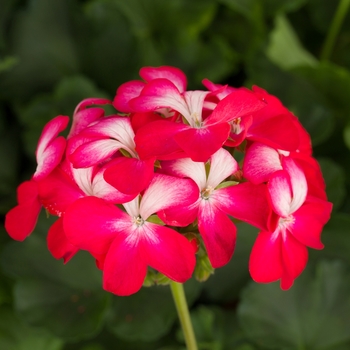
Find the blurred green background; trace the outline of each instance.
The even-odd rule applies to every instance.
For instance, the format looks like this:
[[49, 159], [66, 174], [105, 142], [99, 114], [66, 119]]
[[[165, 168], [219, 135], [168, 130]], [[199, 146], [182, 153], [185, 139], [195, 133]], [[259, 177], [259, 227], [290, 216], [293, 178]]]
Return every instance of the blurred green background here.
[[[335, 204], [332, 216], [323, 233], [324, 250], [310, 252], [309, 266], [288, 292], [281, 292], [278, 283], [259, 285], [251, 281], [248, 270], [249, 253], [257, 233], [252, 227], [240, 224], [236, 251], [232, 261], [202, 284], [190, 279], [185, 285], [200, 349], [207, 350], [311, 349], [330, 350], [350, 350], [350, 199], [348, 195], [350, 167], [350, 17], [345, 8], [337, 13], [346, 15], [329, 51], [324, 46], [338, 7], [348, 4], [347, 0], [29, 0], [0, 0], [0, 209], [2, 217], [16, 204], [16, 188], [20, 182], [30, 178], [35, 168], [34, 150], [43, 125], [58, 114], [71, 115], [77, 103], [87, 97], [113, 97], [118, 86], [125, 81], [138, 78], [138, 71], [142, 66], [175, 65], [188, 75], [190, 89], [202, 89], [201, 80], [207, 78], [215, 82], [239, 86], [261, 86], [280, 98], [299, 118], [312, 137], [315, 157], [319, 160], [326, 180], [329, 200]], [[50, 256], [46, 248], [45, 237], [51, 222], [43, 214], [34, 233], [24, 243], [12, 242], [1, 225], [0, 245], [0, 350], [179, 350], [185, 347], [168, 286], [144, 288], [132, 297], [115, 297], [101, 289], [101, 276], [89, 254], [80, 253], [66, 265]]]

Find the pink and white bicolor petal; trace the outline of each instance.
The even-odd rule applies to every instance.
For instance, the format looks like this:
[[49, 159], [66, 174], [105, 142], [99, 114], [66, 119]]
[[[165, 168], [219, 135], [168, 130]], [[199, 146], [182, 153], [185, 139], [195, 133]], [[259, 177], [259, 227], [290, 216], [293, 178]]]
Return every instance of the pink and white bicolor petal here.
[[145, 220], [152, 214], [164, 209], [172, 207], [180, 207], [187, 206], [194, 203], [198, 198], [198, 189], [195, 183], [190, 179], [183, 179], [161, 174], [155, 174], [149, 186], [146, 190], [141, 201], [140, 208], [140, 215]]
[[243, 176], [253, 183], [257, 184], [268, 181], [269, 177], [275, 172], [279, 170], [282, 170], [282, 166], [279, 154], [276, 149], [270, 147], [260, 143], [255, 142], [248, 147], [245, 157], [243, 167]]
[[129, 104], [130, 100], [135, 98], [139, 96], [141, 92], [145, 85], [145, 83], [141, 81], [134, 80], [123, 84], [117, 89], [116, 95], [113, 101], [113, 105], [116, 109], [120, 111], [120, 112], [127, 113], [133, 112], [133, 110]]
[[290, 212], [292, 213], [299, 209], [305, 201], [307, 195], [308, 189], [307, 181], [304, 173], [302, 169], [295, 163], [291, 157], [282, 157], [282, 166], [290, 176], [290, 180], [293, 196], [291, 203]]
[[204, 242], [210, 262], [214, 268], [218, 268], [224, 266], [231, 258], [233, 254], [236, 242], [236, 227], [225, 213], [224, 213], [210, 200], [201, 200], [198, 212], [198, 228]]
[[87, 99], [83, 101], [77, 106], [73, 115], [73, 119], [71, 128], [67, 138], [68, 139], [78, 134], [82, 131], [92, 123], [103, 117], [105, 112], [103, 108], [95, 107], [85, 108], [92, 105], [100, 105], [111, 104], [111, 101], [106, 99], [98, 99], [90, 98], [92, 99]]
[[40, 137], [36, 151], [37, 168], [32, 178], [38, 181], [42, 179], [46, 176], [60, 163], [65, 150], [66, 142], [63, 136], [57, 137], [59, 133], [65, 129], [69, 121], [69, 118], [65, 116], [57, 116], [46, 124], [44, 128]]
[[290, 179], [287, 172], [282, 170], [283, 171], [278, 171], [273, 174], [270, 178], [268, 185], [268, 189], [273, 210], [281, 217], [287, 217], [292, 213], [291, 208], [291, 204], [293, 196]]
[[185, 74], [179, 69], [175, 67], [167, 66], [161, 66], [159, 67], [145, 67], [141, 68], [139, 74], [146, 82], [150, 82], [152, 80], [160, 78], [168, 79], [170, 81], [176, 86], [180, 93], [185, 92], [187, 85], [187, 79]]
[[188, 158], [182, 158], [180, 159], [168, 161], [161, 162], [161, 167], [162, 171], [169, 175], [173, 175], [179, 177], [186, 177], [190, 178], [195, 181], [198, 186], [199, 190], [205, 189], [207, 183], [206, 174], [205, 163], [201, 162], [195, 162]]
[[186, 117], [189, 117], [190, 113], [188, 107], [184, 98], [177, 88], [173, 83], [166, 79], [156, 79], [151, 81], [146, 85], [142, 91], [141, 95], [133, 99], [129, 103], [134, 112], [141, 112], [156, 111], [162, 108], [170, 108], [179, 112], [187, 119]]
[[213, 188], [217, 187], [221, 182], [238, 170], [238, 165], [236, 161], [229, 152], [222, 148], [221, 148], [211, 156], [210, 163], [210, 169], [207, 181], [207, 185]]

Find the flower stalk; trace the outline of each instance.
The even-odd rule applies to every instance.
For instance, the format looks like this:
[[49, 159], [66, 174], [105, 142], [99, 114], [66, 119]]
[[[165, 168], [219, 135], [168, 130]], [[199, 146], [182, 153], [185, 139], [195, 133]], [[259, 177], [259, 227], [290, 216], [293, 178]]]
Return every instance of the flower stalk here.
[[172, 294], [175, 304], [183, 332], [187, 349], [188, 350], [198, 350], [197, 344], [192, 324], [186, 298], [184, 291], [183, 284], [175, 282], [171, 282], [170, 285]]

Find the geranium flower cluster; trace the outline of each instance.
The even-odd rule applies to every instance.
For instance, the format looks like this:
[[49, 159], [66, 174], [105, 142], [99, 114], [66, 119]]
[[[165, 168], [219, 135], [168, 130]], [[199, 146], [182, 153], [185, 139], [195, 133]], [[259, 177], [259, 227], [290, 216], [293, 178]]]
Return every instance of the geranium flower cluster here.
[[[219, 268], [228, 263], [234, 253], [237, 231], [235, 221], [242, 220], [260, 229], [250, 257], [249, 270], [254, 281], [265, 283], [280, 280], [282, 289], [288, 289], [305, 267], [308, 257], [307, 248], [322, 249], [320, 237], [323, 226], [329, 219], [332, 205], [326, 200], [325, 187], [319, 165], [313, 157], [310, 138], [296, 117], [282, 105], [278, 99], [260, 88], [235, 88], [215, 84], [206, 79], [202, 81], [207, 90], [188, 91], [186, 77], [182, 71], [173, 67], [145, 67], [140, 70], [141, 80], [127, 82], [119, 87], [113, 101], [99, 98], [86, 99], [76, 107], [68, 137], [59, 136], [69, 123], [68, 116], [57, 116], [46, 125], [39, 140], [36, 152], [37, 168], [32, 178], [18, 186], [18, 205], [7, 213], [5, 226], [11, 238], [21, 241], [33, 232], [41, 207], [58, 218], [49, 230], [47, 238], [48, 248], [54, 257], [68, 262], [79, 250], [86, 250], [96, 259], [97, 267], [103, 271], [103, 288], [118, 295], [128, 295], [139, 291], [150, 267], [173, 280], [182, 283], [191, 277], [196, 265], [196, 254], [199, 246], [203, 246], [213, 268]], [[112, 105], [119, 112], [106, 116], [104, 105]]]

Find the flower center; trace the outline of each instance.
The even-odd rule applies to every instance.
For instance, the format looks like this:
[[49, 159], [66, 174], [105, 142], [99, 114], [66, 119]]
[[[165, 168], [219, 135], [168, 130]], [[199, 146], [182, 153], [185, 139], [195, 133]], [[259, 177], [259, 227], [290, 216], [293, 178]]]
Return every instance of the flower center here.
[[208, 187], [201, 191], [201, 195], [202, 199], [208, 200], [209, 199], [212, 192], [213, 192], [214, 188], [210, 186], [208, 186]]
[[238, 118], [234, 119], [231, 123], [231, 132], [238, 135], [239, 134], [242, 132], [242, 128], [240, 124], [241, 122], [241, 118]]
[[142, 217], [138, 216], [139, 217], [133, 217], [133, 221], [136, 225], [140, 227], [141, 226], [144, 224], [144, 219]]

